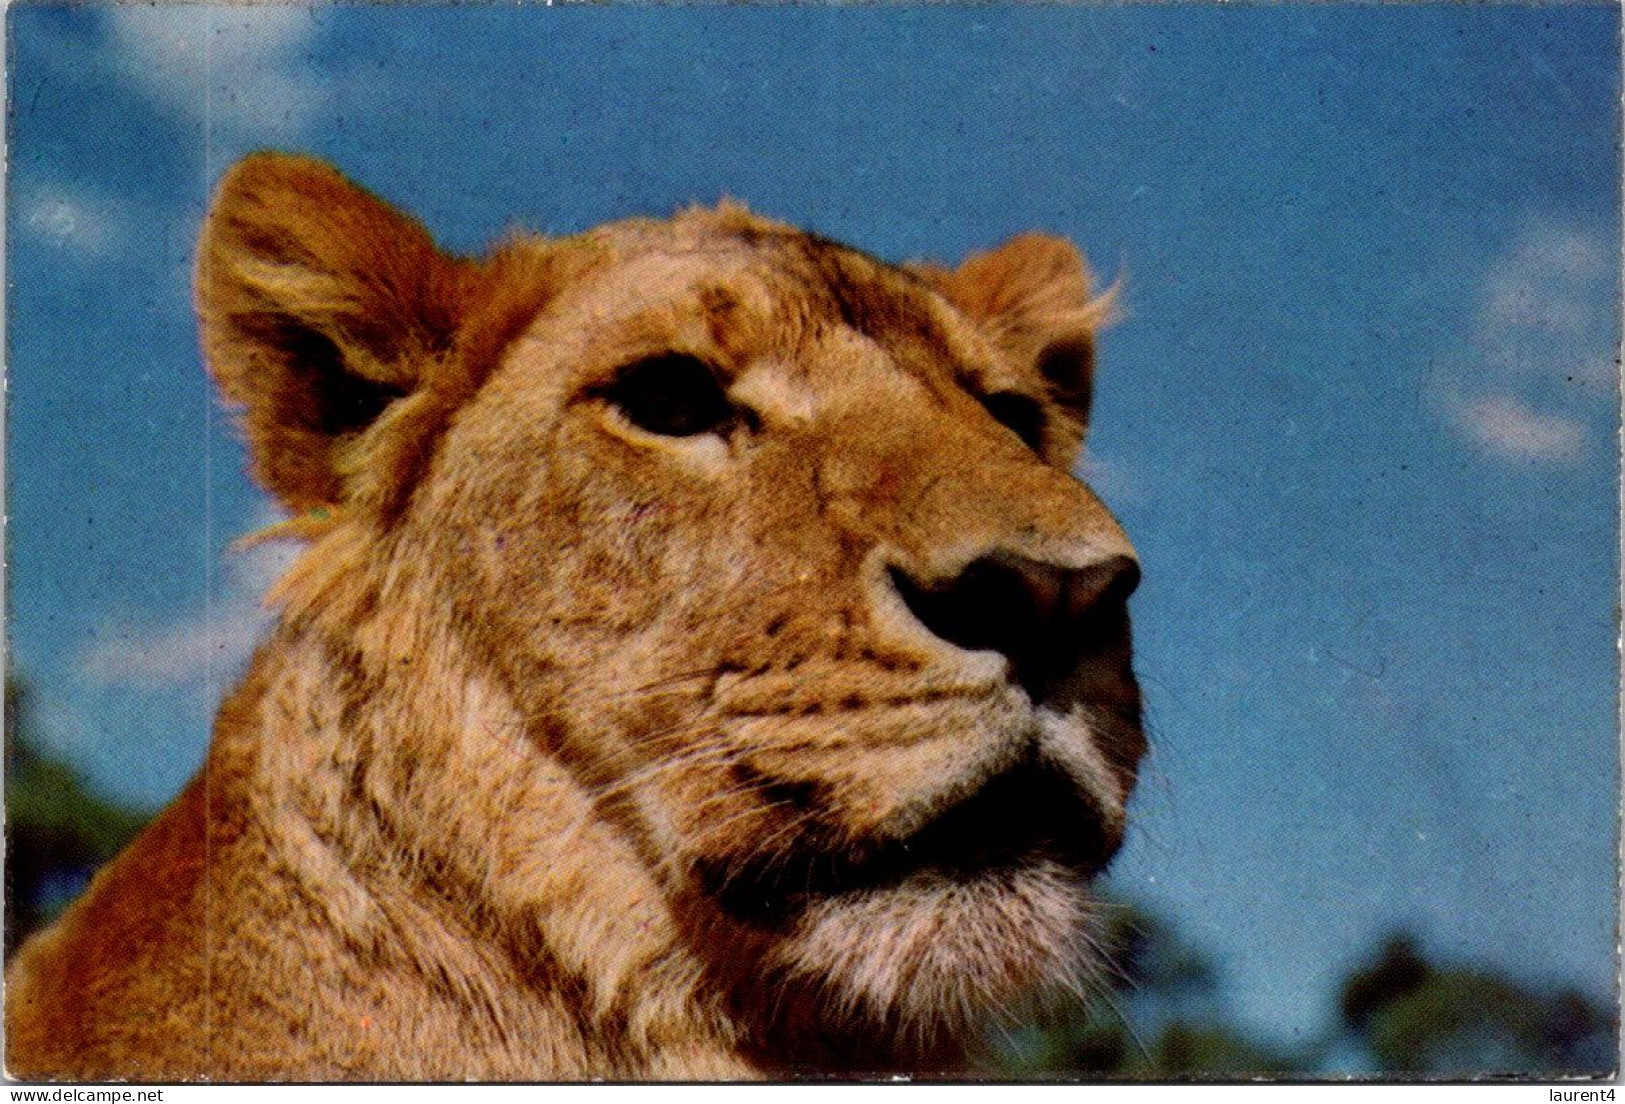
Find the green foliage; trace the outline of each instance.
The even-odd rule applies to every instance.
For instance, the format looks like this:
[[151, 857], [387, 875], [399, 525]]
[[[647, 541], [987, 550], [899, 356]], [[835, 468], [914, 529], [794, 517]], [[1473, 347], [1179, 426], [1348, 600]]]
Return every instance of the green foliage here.
[[7, 955], [25, 937], [59, 911], [71, 896], [73, 883], [112, 857], [135, 836], [145, 822], [145, 816], [91, 794], [70, 766], [41, 752], [31, 735], [28, 693], [22, 681], [8, 675], [5, 690], [6, 907], [5, 948]]
[[1613, 1020], [1603, 1010], [1575, 991], [1546, 992], [1481, 970], [1436, 967], [1426, 962], [1410, 938], [1390, 938], [1372, 965], [1355, 973], [1344, 986], [1341, 1005], [1344, 1019], [1383, 1070], [1447, 1076], [1542, 1073], [1548, 1076], [1607, 1071], [1612, 1064]]
[[146, 821], [144, 816], [90, 794], [72, 769], [56, 759], [20, 756], [10, 760], [6, 774], [6, 806], [10, 832], [51, 834], [71, 842], [70, 850], [90, 861], [106, 861], [132, 839]]
[[1098, 979], [1090, 998], [1055, 1011], [1042, 1025], [1005, 1037], [1000, 1048], [1002, 1063], [1015, 1077], [1078, 1077], [1108, 1079], [1213, 1078], [1232, 1079], [1295, 1068], [1288, 1056], [1277, 1054], [1232, 1023], [1221, 1006], [1218, 973], [1207, 959], [1183, 941], [1165, 921], [1138, 907], [1117, 901], [1110, 906], [1097, 950], [1112, 967]]
[[1190, 1022], [1175, 1019], [1164, 1027], [1141, 1060], [1129, 1064], [1127, 1072], [1138, 1077], [1189, 1076], [1231, 1078], [1287, 1072], [1297, 1065], [1290, 1057], [1272, 1053], [1231, 1025], [1221, 1022]]
[[1614, 1017], [1576, 991], [1547, 992], [1486, 971], [1431, 963], [1413, 938], [1399, 933], [1384, 941], [1372, 959], [1349, 973], [1324, 1029], [1296, 1048], [1284, 1049], [1263, 1042], [1238, 1023], [1227, 1006], [1217, 970], [1166, 923], [1135, 906], [1115, 904], [1099, 947], [1116, 969], [1100, 978], [1091, 997], [1054, 1012], [1042, 1024], [1003, 1036], [998, 1050], [1008, 1076], [1151, 1080], [1209, 1079], [1234, 1080], [1273, 1075], [1336, 1076], [1350, 1073], [1458, 1077], [1504, 1074], [1548, 1076], [1607, 1073], [1614, 1064]]
[[1344, 1024], [1358, 1032], [1366, 1031], [1370, 1026], [1373, 1016], [1383, 1008], [1415, 991], [1426, 983], [1432, 971], [1409, 936], [1400, 935], [1391, 938], [1384, 944], [1375, 961], [1369, 966], [1356, 970], [1344, 984], [1340, 1000], [1340, 1009]]

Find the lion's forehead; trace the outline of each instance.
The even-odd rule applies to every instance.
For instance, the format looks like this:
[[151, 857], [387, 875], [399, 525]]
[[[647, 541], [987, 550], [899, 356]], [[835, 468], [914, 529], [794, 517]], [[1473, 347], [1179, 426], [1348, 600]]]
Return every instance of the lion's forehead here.
[[[798, 363], [803, 371], [840, 372], [845, 358], [827, 353], [852, 350], [855, 335], [899, 370], [936, 384], [1007, 368], [998, 349], [977, 328], [910, 272], [835, 242], [725, 209], [658, 222], [647, 220], [608, 226], [593, 233], [596, 244], [608, 246], [594, 272], [558, 298], [538, 324], [572, 328], [590, 346], [583, 350], [589, 360], [610, 360], [671, 349], [711, 355], [726, 372], [766, 363]], [[808, 357], [815, 345], [823, 357]]]

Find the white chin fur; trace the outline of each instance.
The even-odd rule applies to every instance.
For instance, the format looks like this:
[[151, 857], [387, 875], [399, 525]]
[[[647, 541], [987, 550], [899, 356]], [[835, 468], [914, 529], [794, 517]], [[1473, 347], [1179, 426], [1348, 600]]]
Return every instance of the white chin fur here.
[[1046, 860], [961, 881], [930, 873], [917, 874], [897, 887], [838, 895], [811, 906], [779, 952], [780, 963], [792, 977], [814, 984], [826, 994], [825, 1014], [833, 1025], [897, 1031], [901, 1040], [927, 1046], [940, 1037], [962, 1037], [1013, 1005], [1059, 988], [1077, 992], [1090, 970], [1091, 925], [1099, 909], [1078, 873]]

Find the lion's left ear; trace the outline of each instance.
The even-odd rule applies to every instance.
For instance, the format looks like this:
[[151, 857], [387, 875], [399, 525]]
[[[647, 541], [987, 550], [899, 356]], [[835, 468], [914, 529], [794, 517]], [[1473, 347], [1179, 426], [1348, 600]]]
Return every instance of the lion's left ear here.
[[988, 252], [973, 254], [952, 271], [924, 265], [915, 270], [938, 288], [960, 310], [981, 324], [993, 339], [1015, 357], [1034, 366], [1046, 380], [1056, 401], [1069, 410], [1082, 426], [1087, 423], [1092, 387], [1095, 332], [1111, 320], [1113, 293], [1094, 294], [1089, 269], [1079, 250], [1066, 239], [1034, 233], [1021, 235]]

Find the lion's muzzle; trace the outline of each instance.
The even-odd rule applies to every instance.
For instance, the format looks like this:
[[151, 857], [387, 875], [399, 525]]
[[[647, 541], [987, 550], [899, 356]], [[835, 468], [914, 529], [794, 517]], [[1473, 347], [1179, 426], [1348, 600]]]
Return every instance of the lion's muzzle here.
[[891, 582], [914, 617], [935, 636], [961, 649], [998, 651], [1010, 660], [1012, 680], [1025, 690], [1036, 706], [1048, 700], [1051, 688], [1089, 654], [1116, 645], [1128, 597], [1138, 584], [1140, 572], [1136, 559], [1116, 551], [1075, 568], [1003, 551], [977, 558], [952, 578], [920, 581], [900, 567], [889, 570]]

